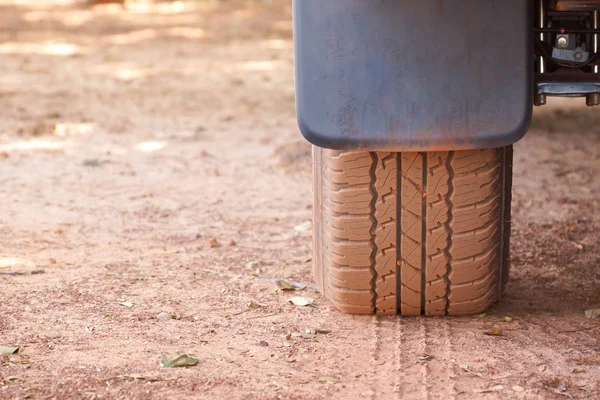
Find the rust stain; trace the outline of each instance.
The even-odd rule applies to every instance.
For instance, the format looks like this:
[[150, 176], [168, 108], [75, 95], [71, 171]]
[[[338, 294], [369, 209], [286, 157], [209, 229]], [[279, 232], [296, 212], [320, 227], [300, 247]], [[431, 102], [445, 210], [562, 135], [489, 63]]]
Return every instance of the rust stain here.
[[584, 1], [586, 0], [558, 0], [556, 4], [556, 10], [561, 11], [591, 11], [600, 8], [600, 1], [596, 0], [590, 0]]

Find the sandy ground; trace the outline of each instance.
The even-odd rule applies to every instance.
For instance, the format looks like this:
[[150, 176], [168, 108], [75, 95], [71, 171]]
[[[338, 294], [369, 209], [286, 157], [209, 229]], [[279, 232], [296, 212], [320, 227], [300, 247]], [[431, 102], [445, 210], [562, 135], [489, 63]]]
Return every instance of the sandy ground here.
[[[293, 63], [289, 1], [254, 2], [135, 3], [124, 11], [118, 5], [90, 8], [65, 1], [0, 1], [0, 272], [44, 270], [40, 275], [0, 276], [0, 346], [21, 346], [18, 355], [0, 357], [0, 399], [177, 399], [181, 398], [296, 399], [600, 398], [600, 324], [584, 317], [584, 310], [600, 302], [600, 113], [580, 107], [582, 100], [556, 103], [537, 112], [533, 130], [516, 147], [512, 277], [504, 300], [484, 315], [466, 318], [383, 318], [348, 316], [333, 310], [312, 287], [310, 230], [302, 229], [311, 218], [310, 147], [300, 139], [294, 116]], [[316, 307], [296, 307], [286, 302], [293, 293], [276, 291], [276, 278], [284, 278], [310, 285], [298, 294], [314, 298]], [[187, 368], [160, 368], [160, 356], [182, 352], [196, 356], [200, 364]], [[492, 328], [504, 331], [500, 338], [483, 334]], [[161, 312], [175, 316], [170, 320], [156, 319]], [[210, 248], [210, 238], [215, 238], [222, 246]]]

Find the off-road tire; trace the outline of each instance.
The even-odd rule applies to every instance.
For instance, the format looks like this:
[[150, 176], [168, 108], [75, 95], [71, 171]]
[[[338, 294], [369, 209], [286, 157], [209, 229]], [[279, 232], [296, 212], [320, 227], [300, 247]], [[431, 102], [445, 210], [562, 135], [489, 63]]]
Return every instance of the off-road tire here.
[[361, 314], [442, 315], [479, 314], [500, 298], [508, 280], [512, 170], [512, 146], [506, 148], [444, 152], [409, 152], [403, 153], [330, 150], [314, 147], [314, 267], [315, 279], [325, 297], [342, 311]]

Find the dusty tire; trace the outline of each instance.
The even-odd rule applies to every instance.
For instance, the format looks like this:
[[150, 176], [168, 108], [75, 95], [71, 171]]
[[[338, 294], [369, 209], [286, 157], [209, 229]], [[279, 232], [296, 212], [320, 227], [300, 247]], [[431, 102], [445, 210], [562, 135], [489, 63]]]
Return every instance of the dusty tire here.
[[341, 310], [352, 313], [370, 314], [433, 315], [460, 315], [480, 313], [499, 299], [507, 283], [509, 267], [508, 259], [512, 170], [512, 147], [468, 151], [412, 153], [335, 151], [314, 147], [314, 266], [315, 280], [327, 299]]

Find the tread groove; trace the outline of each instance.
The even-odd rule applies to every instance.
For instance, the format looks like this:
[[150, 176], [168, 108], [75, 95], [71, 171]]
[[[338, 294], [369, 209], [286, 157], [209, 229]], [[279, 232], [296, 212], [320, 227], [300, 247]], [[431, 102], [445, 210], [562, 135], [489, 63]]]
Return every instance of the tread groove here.
[[371, 179], [370, 190], [372, 197], [370, 205], [370, 217], [372, 223], [370, 233], [370, 244], [372, 248], [370, 257], [371, 287], [371, 297], [372, 295], [371, 305], [374, 313], [377, 313], [377, 284], [378, 276], [376, 263], [376, 259], [378, 246], [376, 238], [376, 231], [378, 223], [376, 212], [376, 205], [378, 197], [378, 194], [376, 186], [377, 182], [377, 178], [376, 171], [378, 163], [378, 154], [375, 152], [371, 152], [372, 165], [369, 172]]
[[452, 292], [450, 277], [452, 273], [453, 258], [450, 250], [453, 245], [453, 235], [452, 222], [454, 218], [454, 204], [453, 200], [454, 188], [454, 171], [452, 161], [455, 155], [455, 152], [450, 152], [447, 161], [447, 166], [449, 175], [448, 182], [448, 193], [446, 197], [448, 208], [448, 218], [445, 225], [448, 233], [448, 243], [445, 252], [448, 262], [447, 270], [444, 278], [446, 285], [446, 295], [445, 314], [449, 314], [450, 299]]
[[427, 213], [428, 165], [428, 158], [427, 153], [420, 153], [423, 160], [422, 175], [423, 173], [422, 182], [422, 204], [421, 219], [422, 223], [421, 234], [421, 252], [422, 250], [421, 259], [421, 315], [425, 315], [426, 298], [427, 270]]
[[397, 164], [396, 166], [397, 170], [396, 189], [397, 193], [396, 197], [398, 202], [396, 212], [396, 232], [397, 230], [396, 239], [396, 313], [401, 315], [402, 297], [402, 284], [401, 280], [402, 250], [401, 242], [402, 238], [401, 229], [402, 199], [402, 155], [400, 152], [397, 156]]

